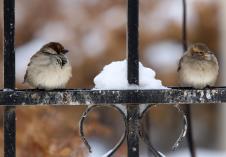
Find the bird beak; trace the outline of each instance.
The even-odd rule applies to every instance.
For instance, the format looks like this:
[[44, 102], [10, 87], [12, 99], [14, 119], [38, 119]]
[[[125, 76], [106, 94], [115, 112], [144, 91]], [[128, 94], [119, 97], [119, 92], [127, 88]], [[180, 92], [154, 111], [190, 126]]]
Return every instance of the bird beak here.
[[65, 54], [69, 52], [69, 50], [65, 49], [63, 51], [64, 55]]

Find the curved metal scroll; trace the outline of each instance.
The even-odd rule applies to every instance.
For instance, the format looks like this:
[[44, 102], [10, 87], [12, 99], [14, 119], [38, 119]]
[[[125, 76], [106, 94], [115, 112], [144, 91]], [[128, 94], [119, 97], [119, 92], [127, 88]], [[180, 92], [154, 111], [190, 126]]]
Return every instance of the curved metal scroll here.
[[183, 124], [184, 126], [181, 132], [179, 137], [175, 143], [172, 148], [174, 150], [176, 150], [182, 142], [184, 138], [186, 135], [188, 127], [188, 122], [187, 117], [183, 110], [178, 106], [180, 105], [174, 105], [174, 106], [177, 110], [183, 117]]
[[[185, 136], [187, 132], [187, 118], [183, 111], [179, 108], [180, 107], [176, 105], [174, 106], [177, 110], [183, 117], [183, 128], [178, 138], [172, 148], [174, 150], [176, 150], [183, 140], [183, 139]], [[142, 125], [140, 127], [140, 136], [143, 141], [148, 147], [148, 149], [152, 152], [155, 157], [162, 157], [166, 156], [164, 155], [160, 152], [155, 149], [151, 143], [149, 139], [149, 137], [147, 133], [146, 134], [144, 127], [143, 129]], [[150, 110], [152, 108], [158, 106], [156, 105], [150, 105], [147, 107], [141, 112], [140, 117], [140, 125], [141, 123], [142, 124], [143, 117], [144, 117], [148, 110]]]
[[[80, 136], [83, 141], [85, 145], [91, 154], [92, 150], [91, 147], [89, 143], [84, 134], [83, 128], [85, 119], [87, 118], [89, 112], [91, 112], [94, 108], [98, 107], [102, 107], [104, 106], [96, 105], [91, 105], [93, 106], [88, 106], [88, 107], [83, 114], [80, 120], [79, 124]], [[125, 131], [124, 132], [120, 139], [114, 147], [109, 151], [102, 156], [103, 157], [111, 157], [117, 150], [122, 144], [124, 141], [126, 137], [127, 132], [126, 123], [126, 117], [124, 113], [120, 108], [115, 105], [110, 106], [112, 107], [118, 111], [119, 111], [119, 112], [122, 116], [124, 120]]]
[[141, 126], [143, 119], [144, 115], [148, 112], [147, 111], [153, 107], [156, 107], [156, 105], [150, 105], [147, 107], [141, 112], [140, 117], [140, 130], [139, 128], [140, 137], [143, 141], [148, 147], [148, 148], [152, 153], [155, 157], [165, 157], [162, 153], [156, 150], [151, 143], [148, 135], [145, 131], [145, 129], [144, 129], [142, 124]]

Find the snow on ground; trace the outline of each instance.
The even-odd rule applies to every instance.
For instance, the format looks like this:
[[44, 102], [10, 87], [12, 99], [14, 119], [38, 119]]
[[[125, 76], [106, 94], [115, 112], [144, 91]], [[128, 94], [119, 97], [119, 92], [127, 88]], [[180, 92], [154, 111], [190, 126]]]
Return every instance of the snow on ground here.
[[[199, 149], [195, 152], [197, 153], [197, 157], [226, 157], [226, 152], [214, 150], [200, 149]], [[190, 154], [188, 150], [186, 149], [187, 150], [183, 149], [185, 150], [176, 151], [171, 153], [165, 153], [165, 156], [168, 157], [190, 157]], [[141, 153], [140, 157], [148, 157], [151, 156], [146, 153]]]
[[72, 37], [72, 33], [74, 36], [74, 32], [72, 28], [66, 24], [61, 21], [51, 21], [47, 23], [36, 32], [35, 35], [36, 36], [40, 38], [45, 39], [48, 41], [66, 41], [71, 39]]
[[127, 80], [127, 60], [122, 60], [124, 61], [117, 61], [105, 66], [100, 74], [97, 75], [94, 79], [95, 88], [93, 89], [166, 89], [166, 87], [162, 85], [161, 81], [156, 79], [155, 77], [155, 73], [152, 69], [144, 67], [140, 62], [139, 65], [139, 86], [135, 85], [129, 85], [128, 81]]
[[[215, 150], [216, 151], [202, 149], [198, 149], [197, 152], [197, 157], [226, 157], [226, 152], [217, 151]], [[188, 151], [182, 150], [184, 151], [176, 151], [175, 153], [171, 153], [166, 156], [168, 157], [190, 157], [190, 155]]]
[[[199, 149], [198, 149], [196, 153], [197, 153], [197, 157], [226, 157], [226, 152], [213, 150]], [[93, 147], [93, 153], [90, 154], [89, 157], [105, 157], [104, 154], [107, 155], [105, 154], [106, 152], [106, 148], [104, 147], [105, 146], [99, 143], [101, 142], [91, 141], [91, 145], [95, 145], [95, 147]], [[180, 151], [176, 151], [172, 153], [165, 154], [166, 157], [190, 157], [190, 152], [189, 154], [188, 150], [182, 150]], [[150, 156], [145, 153], [142, 153], [142, 151], [140, 157], [148, 157]], [[122, 157], [124, 157], [123, 154]]]
[[125, 10], [125, 8], [118, 6], [112, 6], [111, 8], [107, 9], [104, 13], [100, 15], [100, 21], [103, 26], [110, 30], [114, 30], [119, 29], [124, 27], [125, 29], [127, 21]]
[[[172, 22], [176, 22], [174, 23], [181, 24], [182, 22], [182, 0], [161, 0], [155, 8], [143, 17], [147, 17], [142, 22], [147, 26], [145, 26], [153, 31], [158, 32], [164, 31], [165, 29], [169, 29], [171, 28], [167, 28], [169, 23]], [[196, 15], [194, 11], [193, 3], [192, 2], [188, 2], [188, 6], [187, 13], [188, 11], [187, 17], [189, 22], [188, 23], [189, 27], [195, 26], [193, 25], [196, 24], [196, 19], [197, 19]]]
[[183, 55], [183, 49], [181, 44], [171, 41], [163, 41], [149, 46], [145, 51], [145, 57], [144, 57], [148, 63], [149, 63], [156, 69], [160, 69], [160, 70], [165, 72], [172, 71], [176, 71], [180, 57]]
[[[148, 14], [141, 16], [141, 20], [145, 27], [148, 29], [156, 32], [160, 32], [166, 30], [166, 29], [170, 29], [168, 24], [171, 22], [177, 23], [178, 24], [182, 24], [182, 17], [183, 13], [182, 4], [182, 0], [159, 0], [159, 2], [155, 8], [152, 8], [155, 10], [150, 11]], [[210, 5], [214, 4], [219, 3], [219, 0], [187, 0], [187, 13], [188, 29], [192, 28], [193, 27], [197, 24], [198, 18], [196, 8], [195, 10], [195, 5], [197, 5], [197, 3], [209, 4]]]
[[86, 55], [90, 57], [94, 57], [97, 56], [106, 50], [107, 46], [107, 41], [108, 37], [107, 37], [105, 32], [99, 28], [98, 29], [94, 29], [92, 30], [88, 33], [82, 38], [82, 46], [84, 50], [85, 53], [86, 51]]
[[89, 141], [90, 144], [92, 149], [92, 153], [90, 153], [88, 157], [102, 157], [107, 151], [107, 150], [103, 143], [106, 141], [101, 141], [103, 140], [95, 138], [91, 138]]

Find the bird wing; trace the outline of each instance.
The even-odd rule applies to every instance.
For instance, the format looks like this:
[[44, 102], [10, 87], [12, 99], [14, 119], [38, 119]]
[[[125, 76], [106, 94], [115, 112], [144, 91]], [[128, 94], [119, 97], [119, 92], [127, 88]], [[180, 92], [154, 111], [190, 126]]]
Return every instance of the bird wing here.
[[33, 58], [37, 57], [37, 56], [39, 52], [38, 52], [32, 56], [28, 65], [27, 64], [27, 69], [25, 75], [24, 74], [24, 79], [23, 83], [26, 83], [27, 78], [28, 74], [28, 67], [29, 67], [31, 63]]
[[67, 58], [63, 55], [59, 54], [61, 55], [55, 55], [57, 63], [61, 66], [61, 68], [68, 62]]
[[26, 83], [27, 75], [28, 71], [26, 69], [26, 72], [24, 76], [24, 79], [23, 84]]
[[68, 62], [66, 57], [64, 55], [60, 55], [61, 62], [61, 66], [63, 66]]
[[[28, 74], [28, 67], [29, 67], [31, 63], [31, 59], [28, 65], [27, 64], [27, 69], [25, 75], [24, 74], [24, 79], [23, 83], [26, 83], [27, 78]], [[32, 55], [32, 57], [33, 57], [33, 56]]]
[[177, 72], [180, 71], [181, 67], [181, 64], [183, 60], [183, 57], [181, 57], [180, 61], [179, 59], [178, 69], [177, 67]]

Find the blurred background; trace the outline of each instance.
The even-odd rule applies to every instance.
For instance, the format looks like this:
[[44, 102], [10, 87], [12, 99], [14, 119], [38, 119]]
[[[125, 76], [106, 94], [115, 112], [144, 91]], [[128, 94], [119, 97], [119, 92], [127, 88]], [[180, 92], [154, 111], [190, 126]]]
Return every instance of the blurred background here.
[[[51, 41], [61, 42], [70, 52], [68, 56], [73, 66], [73, 77], [66, 88], [94, 88], [93, 80], [106, 64], [126, 58], [126, 0], [32, 0], [18, 0], [16, 4], [16, 78], [18, 89], [31, 88], [27, 85], [22, 84], [26, 68], [30, 58], [44, 44]], [[86, 106], [70, 106], [56, 107], [39, 106], [35, 107], [17, 107], [17, 157], [89, 157], [88, 152], [78, 135], [78, 122]], [[177, 86], [177, 63], [183, 52], [181, 43], [182, 15], [182, 0], [141, 0], [140, 5], [140, 60], [144, 65], [156, 71], [156, 78], [161, 80], [164, 86]], [[222, 0], [187, 0], [188, 6], [188, 33], [189, 43], [200, 42], [206, 43], [212, 51], [216, 53], [221, 67], [225, 64], [221, 59], [226, 57], [226, 17], [226, 2]], [[194, 140], [197, 147], [200, 151], [207, 154], [218, 153], [211, 156], [226, 156], [220, 153], [226, 151], [226, 124], [224, 120], [226, 114], [224, 105], [204, 104], [206, 105], [192, 105]], [[182, 120], [176, 110], [169, 106], [165, 105], [151, 110], [147, 115], [145, 122], [150, 129], [150, 137], [153, 144], [158, 150], [170, 156], [188, 156], [187, 145], [185, 141], [177, 152], [172, 152], [171, 148], [182, 128]], [[90, 114], [86, 122], [85, 132], [93, 148], [92, 157], [99, 157], [113, 147], [123, 133], [124, 128], [121, 115], [112, 108], [99, 108]], [[3, 156], [2, 121], [3, 108], [0, 108], [0, 156]], [[126, 143], [115, 153], [115, 157], [127, 157]], [[151, 155], [142, 142], [141, 147], [141, 157], [147, 157]], [[225, 84], [226, 76], [222, 69], [218, 82], [219, 86]], [[3, 9], [1, 9], [0, 35], [3, 36]], [[0, 53], [1, 61], [0, 72], [2, 76], [2, 53]], [[3, 88], [3, 80], [0, 76], [0, 84]], [[0, 44], [1, 51], [3, 47], [3, 40]], [[184, 155], [177, 154], [185, 151]], [[1, 0], [0, 7], [4, 4]]]

